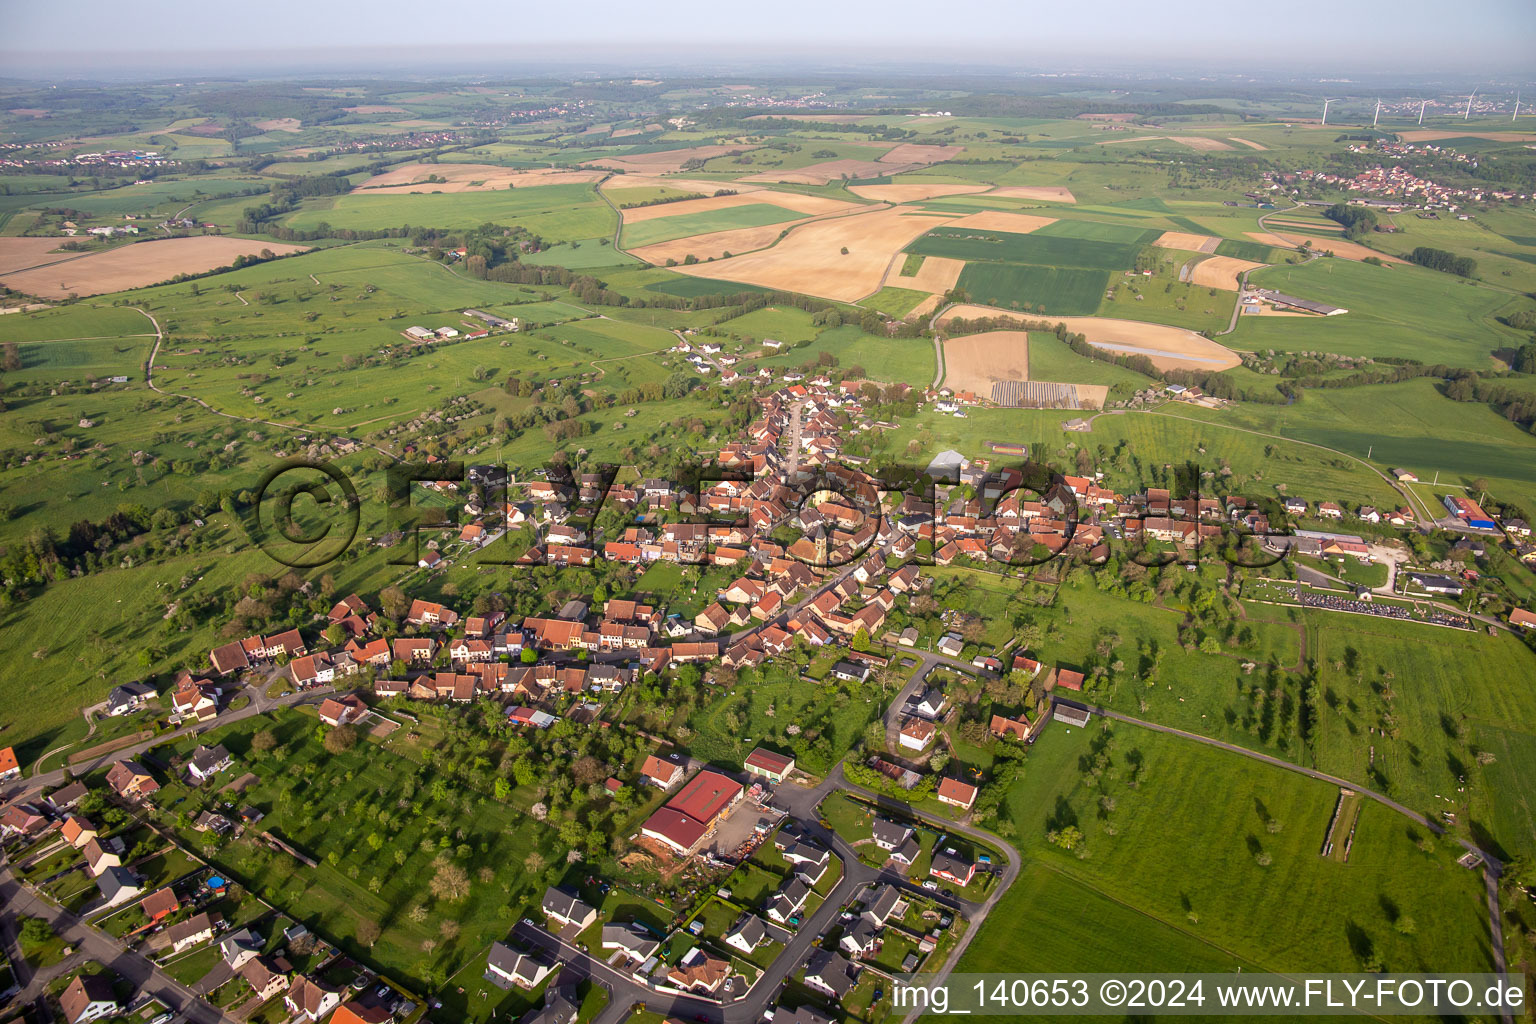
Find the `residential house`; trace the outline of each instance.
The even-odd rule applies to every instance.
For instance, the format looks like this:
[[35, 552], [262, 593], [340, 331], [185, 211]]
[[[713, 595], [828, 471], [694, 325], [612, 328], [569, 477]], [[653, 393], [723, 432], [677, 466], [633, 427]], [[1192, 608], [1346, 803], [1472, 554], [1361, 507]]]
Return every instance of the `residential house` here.
[[262, 937], [247, 927], [243, 927], [226, 935], [219, 943], [221, 955], [231, 970], [237, 971], [260, 955], [264, 945]]
[[76, 781], [50, 792], [47, 797], [47, 802], [56, 813], [65, 813], [72, 809], [90, 792], [83, 782]]
[[178, 953], [212, 938], [215, 930], [215, 920], [208, 912], [202, 912], [184, 921], [172, 926], [166, 930], [165, 937], [173, 953]]
[[888, 884], [880, 886], [868, 901], [861, 916], [877, 927], [883, 928], [892, 916], [900, 917], [905, 911], [906, 907], [900, 890]]
[[729, 961], [711, 956], [699, 947], [695, 947], [685, 955], [677, 966], [672, 968], [667, 975], [668, 982], [676, 988], [693, 993], [713, 995], [719, 992], [732, 974], [732, 969]]
[[888, 851], [895, 850], [914, 834], [913, 828], [909, 825], [877, 817], [871, 822], [872, 841], [879, 848]]
[[798, 923], [798, 916], [812, 888], [796, 874], [776, 892], [768, 901], [767, 912], [770, 918], [778, 924]]
[[92, 877], [100, 876], [107, 868], [121, 866], [120, 849], [113, 847], [121, 847], [121, 840], [110, 841], [105, 846], [98, 838], [93, 838], [84, 845], [82, 852], [87, 873]]
[[749, 913], [742, 917], [722, 939], [725, 943], [748, 955], [767, 939], [767, 931], [765, 923], [757, 916]]
[[961, 886], [969, 885], [974, 876], [976, 868], [974, 864], [958, 856], [952, 847], [942, 851], [935, 851], [930, 867], [930, 875], [950, 881]]
[[307, 977], [300, 976], [293, 980], [283, 997], [284, 1005], [295, 1024], [306, 1022], [318, 1022], [338, 1006], [341, 999], [341, 992], [330, 989]]
[[106, 780], [109, 786], [122, 798], [135, 802], [157, 791], [160, 787], [158, 783], [139, 762], [129, 760], [118, 761], [109, 771]]
[[501, 942], [494, 942], [491, 948], [484, 977], [502, 989], [516, 987], [526, 990], [531, 989], [544, 980], [555, 969], [553, 965], [535, 956], [517, 951]]
[[151, 923], [157, 923], [180, 909], [180, 902], [174, 891], [169, 885], [151, 893], [140, 901], [140, 909]]
[[622, 925], [610, 924], [603, 927], [601, 934], [601, 947], [605, 950], [617, 950], [622, 952], [626, 960], [633, 965], [643, 965], [655, 955], [660, 947], [660, 941], [638, 926], [633, 924]]
[[329, 698], [322, 702], [318, 709], [318, 716], [323, 723], [333, 726], [348, 724], [364, 717], [368, 711], [367, 705], [355, 694], [347, 694], [340, 698]]
[[82, 974], [76, 976], [59, 998], [60, 1006], [67, 1024], [77, 1024], [117, 1015], [122, 1012], [112, 984], [107, 976], [101, 974], [89, 975]]
[[12, 780], [20, 777], [21, 769], [13, 747], [0, 748], [0, 782]]
[[187, 763], [187, 770], [190, 777], [198, 783], [203, 782], [232, 766], [232, 758], [228, 751], [221, 744], [213, 747], [202, 745], [196, 748]]
[[61, 829], [61, 834], [65, 841], [70, 843], [74, 848], [79, 849], [84, 847], [90, 842], [96, 839], [98, 832], [97, 827], [85, 818], [75, 815], [70, 815], [65, 820]]
[[94, 879], [103, 898], [105, 907], [116, 906], [140, 896], [142, 892], [142, 882], [133, 872], [126, 868], [119, 866], [107, 868]]
[[664, 790], [669, 789], [683, 778], [685, 772], [682, 762], [664, 759], [655, 755], [649, 755], [642, 766], [642, 775], [643, 779]]
[[13, 804], [0, 814], [0, 836], [8, 837], [14, 835], [30, 836], [39, 834], [48, 829], [49, 820], [41, 814], [38, 809], [28, 804]]
[[822, 994], [839, 1000], [847, 995], [856, 983], [858, 968], [839, 952], [818, 948], [812, 952], [806, 963], [804, 978], [806, 986]]
[[596, 909], [586, 904], [577, 897], [556, 887], [551, 887], [546, 890], [542, 903], [542, 908], [546, 916], [563, 926], [573, 927], [579, 931], [591, 925], [596, 919], [597, 913]]
[[277, 969], [275, 964], [260, 957], [255, 957], [245, 962], [237, 971], [240, 977], [250, 985], [258, 1002], [269, 1000], [287, 988], [289, 984], [288, 976]]
[[944, 776], [939, 782], [936, 791], [937, 798], [940, 802], [956, 806], [968, 811], [973, 806], [978, 794], [977, 787], [959, 780]]
[[114, 687], [107, 697], [106, 708], [109, 715], [115, 717], [129, 714], [137, 710], [155, 696], [156, 692], [154, 688], [143, 683], [130, 682]]
[[902, 725], [899, 735], [899, 743], [903, 748], [919, 751], [925, 750], [932, 741], [936, 733], [936, 728], [932, 721], [921, 718], [912, 718]]

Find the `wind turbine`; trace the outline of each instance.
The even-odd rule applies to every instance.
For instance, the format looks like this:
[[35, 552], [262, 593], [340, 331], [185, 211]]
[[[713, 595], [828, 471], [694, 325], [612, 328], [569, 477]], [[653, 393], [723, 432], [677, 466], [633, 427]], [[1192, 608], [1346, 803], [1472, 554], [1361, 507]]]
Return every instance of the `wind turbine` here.
[[1427, 107], [1427, 99], [1421, 101], [1421, 111], [1418, 120], [1418, 124], [1422, 126], [1426, 105]]
[[1378, 98], [1376, 102], [1375, 112], [1373, 118], [1373, 131], [1377, 126], [1377, 125], [1381, 108], [1381, 100]]
[[1325, 126], [1329, 105], [1333, 100], [1325, 97], [1321, 122], [1321, 126]]
[[1474, 96], [1475, 98], [1476, 89], [1474, 88], [1468, 99], [1464, 116], [1464, 121], [1469, 119], [1470, 113], [1470, 109]]
[[1512, 123], [1517, 119], [1520, 105], [1520, 92], [1517, 90], [1517, 98], [1515, 103], [1514, 112], [1512, 116]]

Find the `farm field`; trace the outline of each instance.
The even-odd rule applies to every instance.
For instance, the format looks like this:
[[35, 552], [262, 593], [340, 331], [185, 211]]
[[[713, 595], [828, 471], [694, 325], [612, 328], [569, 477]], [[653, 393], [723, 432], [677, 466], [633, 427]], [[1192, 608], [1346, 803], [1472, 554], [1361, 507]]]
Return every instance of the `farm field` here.
[[1109, 271], [1000, 262], [967, 263], [958, 281], [960, 287], [977, 303], [1023, 314], [1070, 315], [1087, 315], [1097, 312], [1108, 285]]
[[52, 299], [66, 298], [72, 295], [96, 295], [153, 285], [183, 274], [198, 274], [229, 265], [239, 256], [257, 256], [265, 250], [280, 255], [304, 252], [306, 247], [215, 236], [202, 236], [142, 242], [32, 269], [0, 274], [0, 284], [24, 293]]
[[328, 201], [310, 201], [304, 208], [284, 218], [287, 226], [308, 231], [327, 223], [332, 229], [379, 230], [410, 225], [425, 225], [449, 229], [477, 227], [485, 223], [520, 226], [553, 242], [610, 235], [617, 224], [612, 210], [596, 194], [591, 185], [569, 184], [483, 193], [408, 195], [377, 195], [354, 193]]
[[944, 343], [945, 386], [956, 391], [969, 390], [983, 397], [990, 396], [993, 382], [1002, 381], [1027, 381], [1032, 379], [1029, 372], [1029, 337], [1024, 331], [992, 331], [984, 333], [946, 339]]
[[1100, 270], [1128, 269], [1134, 262], [1139, 245], [1125, 241], [1108, 241], [1078, 236], [1046, 235], [1047, 231], [1063, 222], [1043, 226], [1028, 234], [1018, 234], [951, 227], [937, 227], [908, 246], [907, 251], [926, 256], [936, 256], [969, 261], [993, 261]]
[[[1038, 952], [1039, 969], [1126, 969], [1123, 959], [1167, 946], [1193, 969], [1231, 970], [1240, 965], [1274, 971], [1314, 970], [1368, 960], [1407, 970], [1422, 962], [1453, 963], [1461, 970], [1485, 970], [1487, 920], [1480, 875], [1455, 866], [1456, 848], [1440, 844], [1427, 854], [1414, 847], [1414, 835], [1424, 832], [1375, 802], [1366, 802], [1349, 863], [1325, 860], [1319, 852], [1337, 794], [1337, 788], [1184, 740], [1118, 724], [1103, 732], [1096, 722], [1085, 731], [1049, 728], [1031, 750], [1029, 775], [1009, 792], [1006, 805], [1029, 863], [1019, 889], [1006, 895], [961, 963], [964, 970], [998, 969], [998, 951], [1041, 946], [1024, 938], [1055, 926], [1051, 899], [1038, 906], [1027, 895], [1040, 894], [1043, 879], [1060, 875], [1095, 908], [1111, 900], [1122, 909], [1110, 913], [1121, 929], [1100, 927], [1079, 960], [1070, 944], [1047, 944], [1054, 952]], [[1048, 844], [1045, 833], [1070, 825], [1081, 828], [1089, 856], [1083, 860]], [[1206, 779], [1207, 799], [1187, 801], [1181, 779]], [[1093, 784], [1078, 765], [1099, 755], [1110, 768]], [[1415, 930], [1396, 927], [1405, 918], [1435, 922], [1434, 928]], [[1211, 864], [1212, 871], [1188, 872], [1176, 865]], [[1112, 797], [1114, 810], [1106, 813], [1102, 797]]]
[[936, 224], [936, 218], [912, 215], [900, 208], [812, 222], [794, 229], [782, 242], [770, 249], [694, 267], [677, 267], [682, 273], [794, 291], [851, 302], [877, 291], [891, 259], [915, 237]]
[[694, 213], [680, 213], [673, 216], [646, 219], [631, 223], [627, 216], [621, 242], [625, 248], [641, 248], [652, 244], [716, 232], [767, 226], [801, 219], [803, 214], [771, 203], [749, 203]]
[[[1110, 320], [1097, 317], [1061, 316], [1049, 318], [1055, 323], [1064, 324], [1068, 330], [1084, 334], [1090, 344], [1115, 353], [1145, 355], [1161, 368], [1226, 369], [1240, 364], [1238, 357], [1222, 346], [1187, 330], [1157, 324]], [[955, 306], [946, 313], [945, 320], [955, 318], [973, 319], [1012, 312], [978, 305]]]
[[[540, 168], [522, 170], [496, 165], [456, 163], [417, 164], [397, 166], [367, 179], [355, 186], [352, 192], [376, 195], [455, 193], [591, 183], [601, 180], [602, 172]], [[430, 182], [429, 177], [443, 180]]]
[[1347, 308], [1349, 314], [1320, 318], [1242, 318], [1229, 343], [1244, 349], [1319, 350], [1352, 355], [1407, 358], [1473, 368], [1488, 368], [1492, 352], [1517, 344], [1520, 336], [1492, 319], [1511, 299], [1510, 295], [1472, 282], [1416, 267], [1378, 267], [1345, 260], [1320, 259], [1304, 265], [1271, 267], [1250, 274], [1250, 284]]

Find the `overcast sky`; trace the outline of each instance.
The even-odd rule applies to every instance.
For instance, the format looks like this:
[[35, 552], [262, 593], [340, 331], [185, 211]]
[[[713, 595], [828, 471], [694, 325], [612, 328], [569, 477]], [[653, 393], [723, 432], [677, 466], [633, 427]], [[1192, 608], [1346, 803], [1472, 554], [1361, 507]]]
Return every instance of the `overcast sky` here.
[[[1186, 57], [1220, 69], [1374, 70], [1536, 75], [1536, 0], [1295, 0], [1271, 6], [1223, 0], [1098, 0], [1088, 3], [1054, 0], [780, 0], [760, 5], [701, 0], [529, 3], [518, 0], [374, 0], [340, 3], [330, 0], [263, 0], [255, 5], [187, 0], [68, 0], [5, 0], [0, 6], [0, 73], [34, 73], [51, 54], [102, 54], [100, 69], [138, 64], [146, 52], [187, 55], [163, 62], [165, 74], [219, 67], [326, 67], [330, 49], [337, 69], [357, 65], [347, 50], [402, 48], [433, 61], [441, 73], [514, 72], [521, 61], [578, 57], [585, 49], [606, 65], [670, 64], [691, 52], [714, 67], [731, 60], [769, 60], [777, 53], [802, 53], [825, 61], [840, 52], [861, 61], [932, 56], [965, 71], [961, 47], [989, 66], [1016, 60], [1021, 69], [1079, 66], [1098, 56], [1120, 68], [1137, 56], [1162, 66]], [[217, 53], [246, 50], [246, 58], [222, 64]], [[440, 52], [439, 47], [462, 47], [463, 65]], [[88, 77], [95, 68], [76, 64], [67, 70]], [[375, 65], [380, 74], [406, 69]]]

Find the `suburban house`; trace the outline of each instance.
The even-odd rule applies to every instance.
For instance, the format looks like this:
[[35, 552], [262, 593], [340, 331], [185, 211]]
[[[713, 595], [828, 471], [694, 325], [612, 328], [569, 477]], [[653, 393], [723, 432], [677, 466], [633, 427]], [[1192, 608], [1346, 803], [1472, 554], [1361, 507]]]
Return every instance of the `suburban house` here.
[[775, 784], [782, 782], [794, 771], [796, 759], [759, 747], [751, 752], [745, 760], [744, 767], [749, 774], [761, 777]]
[[634, 965], [643, 965], [652, 958], [660, 947], [660, 941], [636, 925], [610, 925], [603, 926], [601, 937], [601, 948], [605, 950], [617, 950], [622, 952], [627, 961]]
[[140, 682], [130, 682], [114, 687], [107, 697], [106, 708], [109, 715], [116, 717], [131, 713], [144, 705], [147, 701], [155, 696], [156, 692], [154, 688]]
[[68, 1024], [79, 1024], [119, 1014], [123, 1010], [117, 1000], [112, 984], [105, 975], [82, 975], [76, 976], [59, 998], [60, 1007]]
[[502, 989], [514, 987], [529, 990], [544, 980], [554, 970], [552, 965], [531, 955], [519, 952], [500, 942], [494, 942], [491, 948], [484, 977]]
[[21, 771], [18, 760], [13, 748], [8, 746], [0, 750], [0, 781], [7, 781], [20, 777]]
[[767, 938], [766, 924], [754, 914], [749, 914], [743, 916], [723, 938], [724, 943], [745, 953], [750, 953]]
[[289, 979], [287, 975], [275, 969], [273, 965], [257, 956], [245, 962], [237, 971], [240, 977], [248, 983], [254, 991], [258, 1000], [264, 1001], [272, 998], [289, 986]]
[[709, 956], [701, 947], [695, 947], [685, 955], [677, 966], [671, 969], [667, 975], [668, 982], [679, 989], [690, 992], [713, 995], [720, 990], [733, 972], [729, 961]]
[[807, 987], [835, 999], [842, 999], [855, 986], [858, 969], [839, 952], [818, 948], [813, 951], [806, 963], [804, 981]]
[[913, 828], [905, 824], [893, 822], [883, 818], [876, 818], [871, 822], [872, 841], [878, 848], [889, 851], [895, 850], [913, 835]]
[[85, 844], [82, 852], [87, 872], [91, 877], [96, 877], [108, 868], [122, 865], [118, 850], [110, 848], [111, 843], [121, 848], [121, 840], [109, 840], [109, 846], [104, 846], [97, 838], [93, 838]]
[[118, 762], [110, 769], [106, 779], [107, 783], [120, 797], [135, 802], [157, 791], [160, 787], [153, 777], [137, 761], [126, 760]]
[[669, 789], [680, 781], [685, 773], [681, 762], [667, 760], [655, 755], [649, 755], [642, 766], [642, 775], [644, 779], [664, 790]]
[[284, 1005], [294, 1021], [318, 1022], [338, 1006], [342, 993], [325, 988], [307, 977], [300, 976], [295, 979], [284, 994]]
[[260, 954], [264, 945], [262, 937], [248, 928], [243, 927], [221, 938], [219, 945], [221, 955], [230, 969], [237, 971]]
[[151, 893], [140, 902], [140, 909], [151, 922], [157, 922], [180, 909], [179, 899], [171, 887], [166, 886]]
[[974, 803], [978, 794], [978, 790], [976, 786], [948, 777], [940, 779], [935, 793], [940, 802], [970, 810]]
[[200, 783], [231, 767], [232, 759], [228, 751], [221, 745], [210, 747], [201, 744], [194, 751], [187, 763], [187, 770], [192, 779]]
[[212, 938], [214, 933], [215, 925], [214, 919], [205, 911], [167, 929], [165, 936], [173, 952], [178, 953]]
[[85, 847], [88, 843], [96, 839], [98, 831], [95, 825], [83, 818], [75, 815], [71, 815], [65, 819], [61, 832], [63, 839], [77, 849]]
[[116, 906], [138, 897], [142, 892], [142, 882], [131, 870], [120, 866], [106, 868], [95, 880], [97, 886], [105, 902], [104, 907]]
[[936, 728], [932, 721], [921, 718], [911, 718], [902, 727], [899, 734], [899, 743], [904, 748], [919, 751], [926, 749], [932, 741], [936, 733]]
[[901, 891], [894, 886], [887, 884], [880, 887], [869, 900], [860, 916], [877, 927], [883, 928], [893, 915], [898, 916], [905, 912], [906, 906]]
[[89, 790], [83, 782], [76, 781], [50, 792], [47, 797], [47, 802], [55, 812], [60, 813], [68, 812], [78, 804], [80, 800], [88, 794]]
[[318, 715], [321, 721], [328, 725], [338, 726], [356, 721], [366, 715], [368, 711], [367, 705], [355, 694], [347, 694], [340, 698], [329, 698], [322, 702], [318, 709]]
[[811, 887], [797, 874], [786, 883], [769, 899], [767, 912], [770, 918], [777, 923], [783, 924], [795, 922], [811, 891]]
[[555, 887], [550, 887], [545, 893], [542, 903], [542, 909], [548, 917], [563, 926], [572, 926], [579, 930], [585, 929], [596, 920], [597, 913], [596, 909], [586, 904], [577, 897]]
[[22, 835], [27, 836], [40, 834], [49, 827], [49, 820], [33, 806], [25, 804], [13, 804], [0, 814], [0, 836]]
[[975, 865], [957, 856], [954, 849], [950, 848], [940, 852], [935, 850], [930, 868], [930, 875], [950, 881], [961, 886], [969, 885], [975, 873]]

